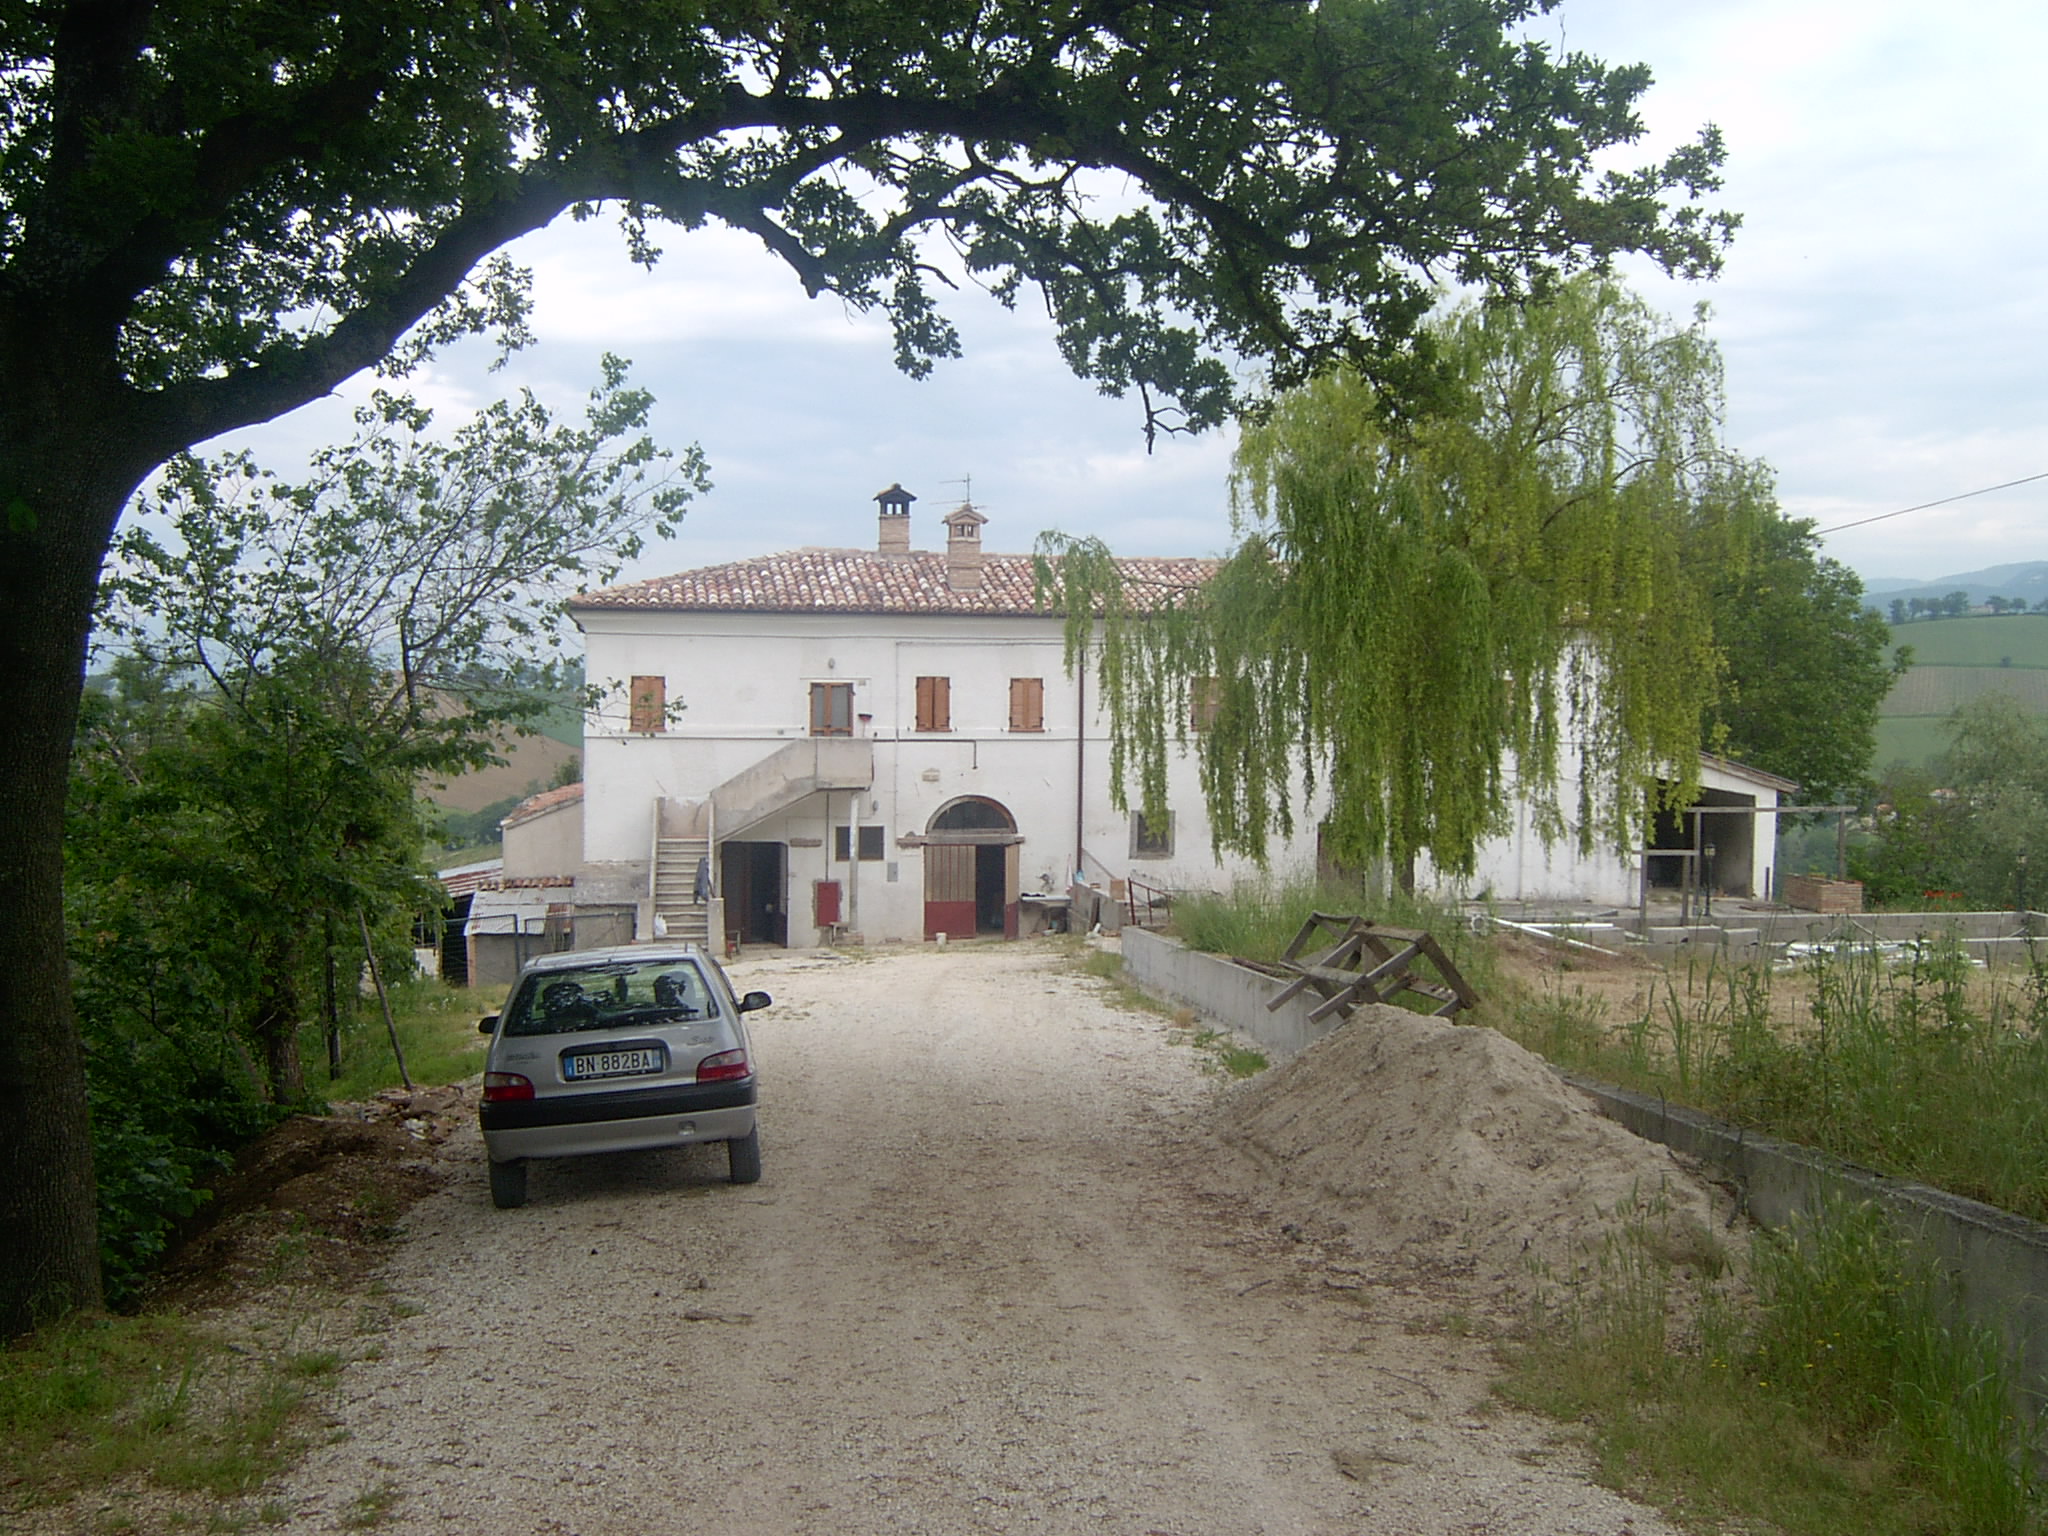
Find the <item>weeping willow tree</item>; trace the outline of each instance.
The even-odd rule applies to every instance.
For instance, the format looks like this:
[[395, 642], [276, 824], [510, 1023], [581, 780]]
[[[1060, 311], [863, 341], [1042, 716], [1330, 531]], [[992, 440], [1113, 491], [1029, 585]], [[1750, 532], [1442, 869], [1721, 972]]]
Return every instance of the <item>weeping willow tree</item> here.
[[1702, 715], [1718, 676], [1707, 576], [1738, 566], [1770, 501], [1767, 477], [1720, 444], [1721, 367], [1702, 320], [1680, 328], [1611, 281], [1587, 275], [1538, 305], [1462, 305], [1439, 319], [1428, 336], [1452, 383], [1432, 415], [1403, 423], [1359, 377], [1333, 373], [1278, 398], [1243, 434], [1231, 485], [1236, 546], [1207, 582], [1172, 591], [1136, 586], [1100, 540], [1045, 534], [1040, 541], [1041, 594], [1065, 613], [1068, 667], [1092, 662], [1111, 720], [1113, 786], [1121, 807], [1134, 792], [1149, 816], [1165, 810], [1169, 754], [1193, 738], [1216, 847], [1261, 857], [1319, 794], [1326, 850], [1354, 868], [1382, 859], [1405, 874], [1422, 853], [1447, 874], [1470, 874], [1481, 842], [1508, 829], [1516, 803], [1528, 806], [1545, 840], [1631, 846], [1652, 803], [1684, 803], [1696, 793]]

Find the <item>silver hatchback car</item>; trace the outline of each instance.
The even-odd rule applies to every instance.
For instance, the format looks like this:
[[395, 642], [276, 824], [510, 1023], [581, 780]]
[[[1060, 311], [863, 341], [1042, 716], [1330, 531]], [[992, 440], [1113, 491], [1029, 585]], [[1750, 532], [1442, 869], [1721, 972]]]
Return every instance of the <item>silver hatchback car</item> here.
[[721, 966], [697, 947], [638, 945], [546, 955], [526, 965], [502, 1014], [482, 1019], [479, 1030], [491, 1035], [480, 1112], [494, 1204], [505, 1209], [526, 1203], [527, 1160], [724, 1141], [733, 1183], [752, 1183], [761, 1177], [754, 1058], [742, 1015], [772, 1003], [765, 991], [737, 997]]

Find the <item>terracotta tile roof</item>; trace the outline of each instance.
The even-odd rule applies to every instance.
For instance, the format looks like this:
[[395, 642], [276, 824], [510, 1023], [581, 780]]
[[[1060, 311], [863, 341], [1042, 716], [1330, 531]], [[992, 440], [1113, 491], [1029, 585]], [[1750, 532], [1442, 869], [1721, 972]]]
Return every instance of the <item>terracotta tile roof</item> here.
[[583, 797], [584, 787], [580, 782], [539, 792], [525, 799], [501, 820], [500, 828], [513, 826], [561, 806], [580, 801]]
[[[810, 548], [704, 568], [583, 594], [570, 601], [571, 610], [626, 610], [1021, 615], [1043, 614], [1034, 599], [1033, 560], [1031, 556], [991, 554], [982, 556], [983, 584], [978, 591], [954, 591], [947, 583], [947, 556], [926, 551], [888, 557], [868, 550]], [[1118, 561], [1134, 600], [1149, 592], [1157, 597], [1205, 582], [1218, 568], [1217, 560], [1139, 557]]]

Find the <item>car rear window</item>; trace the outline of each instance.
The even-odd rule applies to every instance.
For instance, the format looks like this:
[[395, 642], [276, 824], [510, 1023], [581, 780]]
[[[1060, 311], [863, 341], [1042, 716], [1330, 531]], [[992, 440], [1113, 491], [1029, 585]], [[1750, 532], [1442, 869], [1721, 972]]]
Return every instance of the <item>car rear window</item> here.
[[643, 1027], [662, 1022], [715, 1017], [718, 1011], [712, 990], [694, 961], [672, 959], [664, 961], [615, 962], [584, 968], [554, 969], [527, 976], [506, 1011], [502, 1033], [509, 1036], [554, 1034], [604, 1029]]

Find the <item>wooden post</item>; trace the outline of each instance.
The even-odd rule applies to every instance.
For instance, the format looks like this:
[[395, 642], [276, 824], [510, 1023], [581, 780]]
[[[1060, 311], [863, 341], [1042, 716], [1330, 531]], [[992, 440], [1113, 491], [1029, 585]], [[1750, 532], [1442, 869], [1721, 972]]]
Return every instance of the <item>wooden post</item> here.
[[387, 1028], [388, 1035], [403, 1085], [410, 1092], [415, 1087], [409, 1075], [379, 966], [374, 951], [364, 911], [359, 906], [358, 915], [364, 948]]

